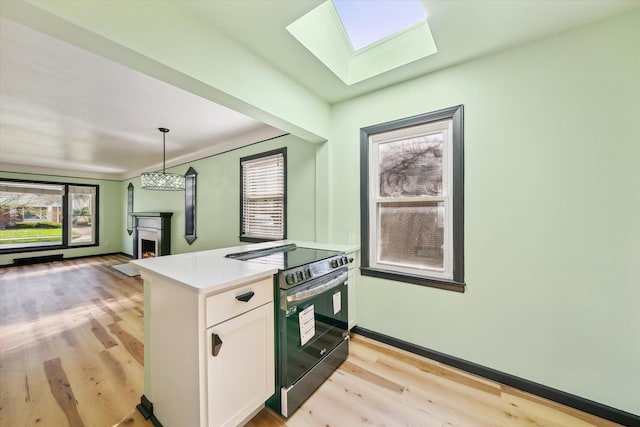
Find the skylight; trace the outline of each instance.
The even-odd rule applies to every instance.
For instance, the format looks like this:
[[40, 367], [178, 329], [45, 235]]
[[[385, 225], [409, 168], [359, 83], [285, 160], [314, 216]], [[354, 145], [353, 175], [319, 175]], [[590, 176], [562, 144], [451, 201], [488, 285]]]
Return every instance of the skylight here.
[[[425, 58], [436, 53], [437, 49], [427, 21], [426, 15], [419, 0], [326, 0], [287, 26], [286, 30], [347, 85], [351, 85]], [[347, 36], [348, 32], [352, 31], [359, 30]], [[354, 21], [352, 25], [342, 23]]]
[[354, 51], [358, 51], [383, 39], [399, 32], [425, 19], [425, 13], [420, 0], [332, 0], [341, 22], [349, 39]]

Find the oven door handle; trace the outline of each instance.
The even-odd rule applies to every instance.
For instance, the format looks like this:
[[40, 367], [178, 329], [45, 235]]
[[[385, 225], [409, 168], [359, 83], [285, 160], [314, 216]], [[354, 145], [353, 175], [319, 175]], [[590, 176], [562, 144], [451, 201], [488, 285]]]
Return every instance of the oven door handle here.
[[313, 297], [338, 286], [346, 282], [349, 274], [345, 272], [328, 281], [324, 282], [320, 284], [315, 284], [307, 288], [301, 290], [295, 293], [286, 296], [287, 303], [295, 302], [307, 299]]

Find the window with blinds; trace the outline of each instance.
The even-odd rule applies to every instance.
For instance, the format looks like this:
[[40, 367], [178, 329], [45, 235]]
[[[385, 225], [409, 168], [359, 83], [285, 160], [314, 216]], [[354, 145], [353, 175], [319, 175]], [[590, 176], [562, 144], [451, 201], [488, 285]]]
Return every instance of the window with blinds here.
[[241, 222], [240, 240], [247, 241], [281, 240], [286, 238], [286, 147], [283, 148], [240, 159], [241, 175]]

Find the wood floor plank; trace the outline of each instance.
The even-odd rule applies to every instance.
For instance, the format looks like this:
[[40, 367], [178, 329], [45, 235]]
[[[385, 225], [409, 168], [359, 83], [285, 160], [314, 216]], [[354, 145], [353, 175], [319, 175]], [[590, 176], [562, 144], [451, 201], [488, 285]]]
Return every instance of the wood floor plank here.
[[[140, 374], [142, 370], [142, 366], [137, 361], [123, 346], [117, 346], [104, 351], [110, 354], [112, 358], [116, 360], [119, 364], [117, 376], [121, 375], [120, 368], [124, 373], [124, 386], [118, 390], [122, 393], [126, 393], [130, 395], [134, 402], [139, 403], [144, 384], [144, 377]], [[122, 379], [118, 378], [114, 380], [120, 383]], [[104, 358], [109, 357], [100, 355]]]
[[120, 316], [113, 311], [103, 300], [95, 298], [96, 299], [92, 299], [92, 301], [97, 307], [103, 311], [108, 315], [111, 316], [112, 320], [115, 322], [122, 320]]
[[113, 334], [117, 336], [120, 341], [129, 352], [138, 362], [142, 367], [144, 364], [144, 344], [138, 339], [130, 333], [123, 329], [120, 323], [113, 323], [109, 325], [109, 328]]
[[79, 338], [75, 347], [70, 347], [65, 339], [60, 336], [52, 338], [57, 348], [57, 351], [66, 367], [71, 365], [74, 369], [67, 369], [67, 375], [76, 396], [79, 412], [86, 425], [101, 425], [110, 415], [112, 423], [120, 417], [122, 413], [128, 409], [126, 406], [118, 407], [120, 399], [113, 399], [112, 395], [122, 393], [112, 376], [111, 372], [105, 365], [96, 350], [100, 348], [93, 337], [88, 322], [82, 322], [72, 332]]
[[104, 364], [111, 374], [111, 377], [115, 379], [117, 383], [121, 386], [126, 386], [127, 381], [127, 377], [124, 369], [120, 361], [117, 360], [112, 354], [107, 351], [103, 350], [99, 354]]
[[25, 424], [15, 424], [18, 426], [22, 425], [26, 426], [45, 425], [58, 425], [63, 426], [68, 424], [66, 416], [56, 401], [54, 396], [51, 392], [50, 387], [49, 380], [44, 369], [44, 363], [48, 360], [58, 357], [50, 337], [30, 342], [16, 351], [9, 352], [9, 355], [23, 358], [25, 362], [25, 366], [29, 390], [30, 401], [25, 403], [24, 407], [19, 407], [25, 414], [24, 420]]
[[101, 286], [95, 286], [94, 288], [99, 295], [101, 299], [102, 300], [106, 302], [111, 302], [116, 300], [116, 297], [110, 293]]
[[101, 342], [105, 349], [118, 345], [116, 341], [106, 330], [98, 320], [94, 318], [92, 314], [88, 313], [86, 316], [91, 325], [91, 330], [96, 338]]
[[368, 370], [364, 369], [353, 363], [348, 360], [343, 363], [340, 370], [349, 373], [377, 387], [382, 387], [400, 394], [404, 392], [405, 387], [395, 382], [389, 380]]
[[63, 411], [68, 421], [70, 427], [83, 427], [84, 423], [81, 418], [77, 408], [77, 402], [69, 381], [62, 365], [60, 358], [56, 358], [44, 362], [44, 370], [49, 382], [50, 390], [58, 404]]
[[[30, 383], [23, 352], [20, 351], [11, 353], [0, 353], [0, 374], [1, 384], [10, 384], [15, 386], [9, 387], [0, 386], [0, 408], [5, 409], [4, 411], [0, 409], [0, 414], [6, 411], [7, 408], [19, 408], [19, 410], [9, 412], [6, 421], [6, 425], [28, 425], [29, 419], [29, 415], [27, 409], [32, 403], [33, 399]], [[9, 365], [12, 369], [6, 369]]]
[[502, 395], [502, 399], [509, 404], [518, 408], [525, 413], [534, 412], [542, 419], [562, 425], [570, 424], [575, 427], [597, 425], [604, 427], [612, 427], [617, 426], [617, 424], [580, 411], [516, 389], [508, 386], [502, 386], [503, 391]]

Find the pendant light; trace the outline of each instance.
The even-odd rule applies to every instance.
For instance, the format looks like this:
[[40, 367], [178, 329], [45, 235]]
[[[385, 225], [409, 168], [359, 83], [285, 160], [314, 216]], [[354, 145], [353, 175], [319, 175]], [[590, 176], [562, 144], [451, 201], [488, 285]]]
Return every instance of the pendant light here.
[[185, 190], [185, 177], [181, 175], [172, 173], [165, 173], [165, 136], [170, 130], [166, 128], [158, 128], [159, 131], [163, 133], [163, 168], [162, 172], [149, 172], [141, 174], [141, 185], [142, 189], [168, 191], [178, 191]]

